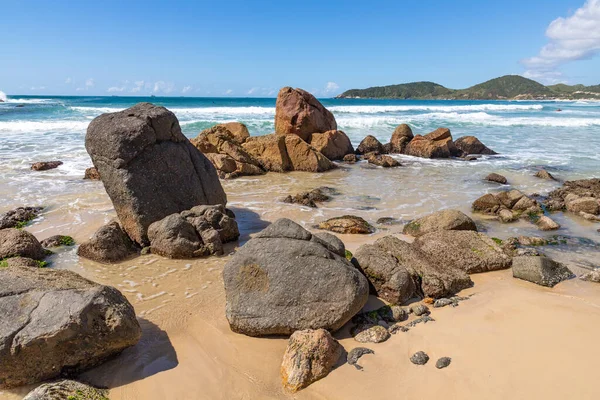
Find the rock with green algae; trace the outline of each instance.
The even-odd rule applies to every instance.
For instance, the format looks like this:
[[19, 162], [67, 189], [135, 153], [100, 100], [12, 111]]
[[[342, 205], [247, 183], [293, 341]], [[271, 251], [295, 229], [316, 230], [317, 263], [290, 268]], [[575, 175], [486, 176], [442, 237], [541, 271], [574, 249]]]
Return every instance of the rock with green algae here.
[[318, 228], [342, 234], [369, 234], [374, 232], [375, 230], [367, 221], [360, 217], [349, 215], [344, 215], [344, 216], [332, 218], [320, 223]]
[[71, 380], [60, 380], [60, 381], [43, 384], [27, 394], [23, 400], [109, 400], [107, 396], [107, 390], [99, 389], [83, 383]]

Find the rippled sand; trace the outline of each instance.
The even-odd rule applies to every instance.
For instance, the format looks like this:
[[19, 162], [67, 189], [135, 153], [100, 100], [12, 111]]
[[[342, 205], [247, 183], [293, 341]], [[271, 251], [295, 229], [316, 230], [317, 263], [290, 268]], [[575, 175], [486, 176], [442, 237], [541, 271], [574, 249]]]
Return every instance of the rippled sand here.
[[[407, 333], [398, 333], [383, 344], [367, 345], [377, 353], [361, 358], [362, 372], [349, 365], [340, 365], [329, 376], [291, 397], [281, 390], [279, 368], [287, 340], [283, 338], [252, 338], [230, 332], [225, 316], [225, 299], [221, 271], [229, 256], [192, 260], [170, 260], [149, 254], [115, 265], [104, 265], [78, 258], [73, 248], [53, 256], [53, 268], [68, 268], [96, 281], [118, 287], [134, 305], [144, 331], [142, 342], [113, 360], [82, 376], [92, 383], [110, 387], [110, 399], [228, 399], [287, 398], [310, 399], [393, 398], [503, 399], [508, 398], [595, 398], [600, 392], [595, 382], [597, 357], [592, 350], [600, 328], [600, 285], [573, 279], [550, 289], [513, 279], [510, 270], [472, 276], [476, 286], [463, 292], [474, 296], [456, 308], [435, 309], [432, 315], [436, 322], [418, 326]], [[242, 235], [240, 244], [278, 217], [288, 217], [309, 228], [324, 219], [349, 213], [363, 217], [374, 224], [379, 217], [395, 217], [403, 222], [442, 208], [457, 208], [468, 213], [472, 201], [485, 192], [503, 188], [481, 180], [489, 171], [504, 173], [514, 187], [529, 193], [544, 193], [559, 184], [533, 178], [530, 170], [503, 170], [501, 164], [405, 160], [407, 167], [386, 170], [358, 164], [323, 174], [289, 173], [247, 178], [224, 182], [231, 208], [236, 212]], [[98, 227], [115, 216], [101, 183], [71, 180], [64, 194], [43, 201], [49, 208], [42, 218], [27, 228], [40, 239], [56, 234], [69, 234], [79, 242], [87, 239]], [[337, 188], [341, 195], [315, 209], [280, 203], [281, 197], [320, 186]], [[575, 248], [562, 246], [543, 250], [579, 272], [599, 258], [594, 244]], [[477, 223], [492, 236], [504, 238], [521, 234], [550, 235], [525, 222], [507, 225], [476, 218]], [[562, 213], [552, 216], [564, 227], [558, 233], [598, 240], [597, 225]], [[339, 235], [351, 251], [386, 234], [399, 234], [403, 225], [377, 226], [379, 230], [373, 236]], [[425, 350], [433, 359], [422, 368], [409, 363], [408, 357], [418, 350]], [[335, 335], [348, 351], [359, 344], [349, 336], [347, 326]], [[443, 356], [453, 357], [452, 366], [441, 371], [434, 367], [436, 359]], [[28, 389], [0, 393], [2, 399], [19, 399]], [[0, 212], [21, 205], [38, 204], [9, 203]], [[378, 307], [381, 303], [373, 297], [367, 307]], [[230, 244], [227, 254], [236, 248]]]

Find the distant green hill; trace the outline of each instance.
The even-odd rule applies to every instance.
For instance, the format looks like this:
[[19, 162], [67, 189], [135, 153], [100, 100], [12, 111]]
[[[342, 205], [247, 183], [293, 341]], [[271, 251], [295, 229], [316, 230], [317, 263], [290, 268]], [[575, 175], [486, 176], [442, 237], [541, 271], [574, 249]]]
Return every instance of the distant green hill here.
[[480, 99], [484, 100], [491, 99], [559, 99], [600, 98], [600, 85], [593, 86], [575, 85], [571, 86], [563, 84], [549, 86], [545, 86], [533, 80], [516, 75], [507, 75], [478, 84], [466, 89], [453, 90], [432, 82], [418, 82], [361, 89], [352, 89], [340, 94], [337, 98], [384, 98], [407, 99]]

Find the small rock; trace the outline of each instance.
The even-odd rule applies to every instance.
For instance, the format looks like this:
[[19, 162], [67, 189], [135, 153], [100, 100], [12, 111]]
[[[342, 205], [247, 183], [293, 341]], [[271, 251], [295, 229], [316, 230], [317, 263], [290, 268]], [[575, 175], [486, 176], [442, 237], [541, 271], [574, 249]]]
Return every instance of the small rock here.
[[600, 216], [598, 216], [582, 211], [580, 211], [579, 214], [580, 216], [589, 221], [596, 222], [600, 222]]
[[310, 191], [300, 193], [293, 196], [289, 195], [282, 201], [289, 204], [299, 204], [310, 207], [315, 208], [317, 207], [316, 203], [323, 202], [331, 200], [329, 193], [335, 194], [339, 193], [335, 189], [324, 187], [320, 188], [317, 188]]
[[367, 135], [361, 142], [357, 148], [356, 151], [357, 154], [367, 154], [373, 152], [384, 153], [384, 149], [382, 144], [378, 139], [371, 135]]
[[501, 222], [506, 223], [512, 222], [516, 220], [516, 218], [512, 211], [509, 210], [509, 209], [503, 208], [498, 212], [498, 216]]
[[408, 319], [408, 313], [404, 307], [396, 306], [390, 306], [391, 309], [394, 321], [403, 321], [407, 319]]
[[401, 222], [401, 221], [391, 217], [382, 217], [377, 220], [376, 223], [380, 225], [393, 225], [400, 224]]
[[89, 180], [101, 180], [99, 173], [96, 167], [90, 167], [85, 170], [84, 179]]
[[548, 172], [544, 169], [541, 169], [534, 175], [535, 177], [548, 180], [552, 180], [556, 181], [556, 178], [554, 177]]
[[343, 157], [343, 161], [347, 163], [355, 163], [359, 161], [359, 159], [357, 155], [355, 154], [348, 154]]
[[295, 331], [290, 338], [283, 359], [280, 371], [284, 387], [291, 392], [295, 392], [328, 375], [338, 360], [343, 350], [342, 346], [331, 335], [327, 330], [323, 329], [312, 330], [312, 329]]
[[45, 248], [49, 248], [65, 246], [72, 246], [76, 244], [73, 238], [69, 236], [59, 235], [55, 235], [41, 241], [41, 245]]
[[369, 234], [374, 232], [376, 230], [366, 221], [360, 217], [349, 215], [332, 218], [319, 224], [319, 229], [327, 230], [343, 234]]
[[418, 365], [424, 365], [429, 361], [429, 357], [425, 352], [421, 351], [419, 351], [412, 356], [411, 355], [410, 360], [413, 364]]
[[580, 279], [587, 281], [598, 283], [600, 283], [600, 269], [595, 269], [581, 276]]
[[391, 336], [387, 329], [379, 325], [360, 325], [355, 327], [350, 331], [356, 341], [362, 343], [380, 343], [385, 341]]
[[540, 217], [536, 223], [536, 224], [540, 230], [545, 231], [556, 230], [560, 228], [560, 225], [550, 218], [545, 215]]
[[507, 184], [507, 178], [502, 175], [495, 173], [490, 173], [485, 179], [488, 181], [503, 184]]
[[401, 166], [400, 162], [399, 162], [390, 156], [386, 155], [370, 154], [366, 156], [368, 163], [379, 166], [385, 168], [396, 167]]
[[443, 357], [439, 359], [438, 360], [436, 363], [436, 368], [441, 369], [445, 368], [449, 366], [451, 362], [451, 358], [449, 357]]
[[114, 221], [101, 227], [94, 234], [90, 240], [80, 245], [77, 251], [78, 256], [102, 263], [112, 263], [124, 260], [138, 253], [134, 244], [116, 221]]
[[108, 390], [98, 389], [93, 387], [73, 380], [60, 380], [60, 381], [42, 384], [27, 394], [23, 400], [100, 400], [108, 400]]
[[8, 228], [0, 230], [0, 260], [13, 257], [23, 257], [38, 260], [42, 260], [46, 257], [46, 252], [34, 235], [24, 230], [12, 228]]
[[513, 263], [512, 268], [514, 277], [544, 286], [553, 287], [561, 281], [572, 278], [576, 276], [564, 265], [544, 256], [520, 256], [513, 258]]
[[434, 304], [434, 308], [439, 308], [454, 304], [454, 303], [451, 299], [445, 298], [440, 298], [442, 299], [437, 299]]
[[31, 169], [35, 171], [43, 171], [57, 168], [58, 167], [64, 163], [61, 161], [45, 161], [43, 162], [37, 162], [31, 165]]
[[376, 353], [372, 350], [364, 347], [358, 347], [353, 349], [348, 353], [347, 360], [348, 364], [353, 365], [357, 370], [361, 370], [364, 368], [358, 364], [358, 361], [363, 355], [368, 354], [374, 354]]
[[428, 307], [422, 304], [415, 304], [417, 305], [412, 305], [410, 308], [415, 315], [417, 316], [421, 316], [425, 314], [429, 314], [429, 312], [430, 312]]
[[19, 228], [24, 226], [30, 221], [36, 218], [40, 214], [44, 207], [19, 207], [9, 211], [3, 215], [0, 219], [0, 229], [13, 228]]

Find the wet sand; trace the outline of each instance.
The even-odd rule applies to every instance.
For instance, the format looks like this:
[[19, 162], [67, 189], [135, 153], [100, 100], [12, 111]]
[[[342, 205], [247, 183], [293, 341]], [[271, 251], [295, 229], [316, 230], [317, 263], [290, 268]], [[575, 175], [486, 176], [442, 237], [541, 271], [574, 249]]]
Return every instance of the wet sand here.
[[[406, 333], [399, 332], [384, 343], [362, 345], [348, 335], [348, 325], [335, 334], [347, 351], [359, 346], [372, 348], [376, 354], [361, 357], [362, 372], [347, 364], [340, 364], [329, 376], [294, 395], [285, 394], [281, 387], [279, 369], [287, 338], [251, 338], [231, 332], [225, 318], [225, 297], [221, 273], [229, 256], [192, 260], [168, 260], [151, 254], [114, 265], [104, 265], [81, 259], [71, 249], [52, 256], [53, 267], [71, 269], [93, 280], [118, 287], [132, 303], [143, 327], [143, 337], [140, 343], [106, 364], [84, 374], [82, 378], [94, 384], [109, 387], [111, 399], [270, 399], [435, 398], [462, 399], [547, 398], [597, 398], [600, 392], [594, 380], [597, 373], [597, 355], [594, 344], [600, 328], [600, 285], [573, 279], [549, 289], [513, 278], [509, 270], [471, 276], [476, 285], [460, 294], [474, 296], [456, 308], [433, 309], [434, 322], [419, 325]], [[361, 216], [374, 223], [377, 218], [391, 216], [404, 221], [444, 207], [455, 207], [467, 212], [472, 201], [488, 186], [477, 177], [454, 182], [454, 171], [429, 171], [425, 180], [414, 167], [396, 171], [364, 168], [358, 165], [326, 174], [275, 174], [224, 182], [231, 206], [236, 212], [242, 235], [240, 244], [275, 219], [285, 215], [309, 228], [322, 219], [349, 213]], [[43, 218], [27, 228], [40, 239], [59, 233], [72, 235], [78, 242], [85, 240], [101, 225], [115, 216], [109, 201], [99, 182], [85, 182], [86, 192], [54, 199]], [[315, 209], [283, 204], [278, 200], [285, 195], [324, 185], [337, 188], [343, 194]], [[546, 235], [526, 223], [504, 225], [477, 218], [477, 222], [488, 234], [502, 238], [519, 234]], [[575, 256], [559, 246], [554, 249], [542, 249], [578, 271], [597, 256], [596, 248], [585, 249]], [[384, 235], [400, 233], [402, 225], [381, 226], [375, 235], [338, 235], [351, 251]], [[598, 236], [593, 225], [564, 214], [556, 214], [566, 233], [591, 238]], [[553, 186], [514, 172], [508, 177], [527, 193]], [[432, 357], [427, 366], [416, 366], [409, 362], [409, 356], [421, 349]], [[21, 399], [28, 387], [0, 393], [0, 399]], [[434, 363], [441, 356], [452, 356], [452, 364], [446, 369], [436, 370]], [[373, 296], [366, 308], [374, 308], [383, 304]], [[476, 178], [477, 189], [463, 190]], [[234, 251], [235, 246], [229, 245], [227, 253]]]

